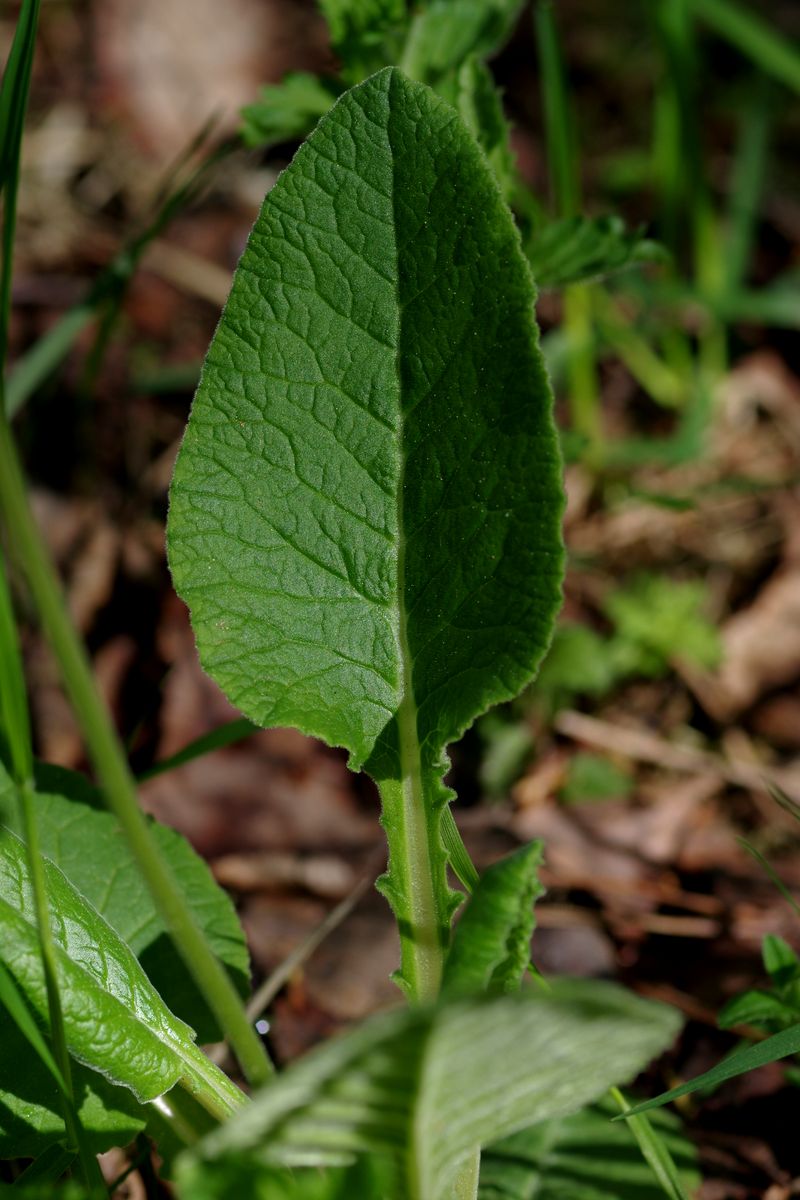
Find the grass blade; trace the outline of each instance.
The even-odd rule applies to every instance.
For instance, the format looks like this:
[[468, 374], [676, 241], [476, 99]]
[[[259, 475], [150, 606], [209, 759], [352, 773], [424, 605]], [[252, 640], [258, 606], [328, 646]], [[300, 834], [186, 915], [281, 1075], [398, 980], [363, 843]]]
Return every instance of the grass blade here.
[[776, 888], [794, 911], [796, 915], [800, 916], [800, 906], [767, 859], [753, 845], [743, 838], [736, 838], [739, 843], [755, 860], [760, 865]]
[[138, 776], [138, 780], [142, 782], [175, 769], [197, 758], [245, 739], [259, 730], [259, 726], [245, 718], [237, 718], [194, 740], [172, 755], [154, 764]]
[[800, 1023], [761, 1042], [734, 1053], [713, 1068], [701, 1075], [664, 1093], [660, 1096], [637, 1105], [614, 1120], [625, 1119], [656, 1108], [700, 1089], [712, 1088], [740, 1075], [800, 1052]]
[[15, 227], [20, 153], [24, 119], [27, 106], [39, 11], [39, 0], [24, 0], [0, 89], [0, 192], [4, 194], [1, 241], [2, 257], [0, 264], [0, 377], [3, 373], [7, 351], [12, 269], [12, 256]]
[[4, 555], [0, 552], [0, 716], [3, 728], [7, 731], [24, 834], [25, 850], [33, 891], [39, 946], [47, 994], [47, 1005], [53, 1049], [51, 1055], [40, 1035], [31, 1040], [38, 1033], [19, 997], [15, 999], [11, 979], [5, 979], [1, 995], [16, 1023], [56, 1077], [62, 1099], [68, 1150], [78, 1153], [85, 1182], [90, 1191], [103, 1185], [96, 1158], [90, 1152], [76, 1111], [64, 1025], [48, 900], [44, 877], [32, 778], [33, 762], [26, 694], [12, 607], [6, 576]]
[[772, 28], [752, 11], [730, 0], [691, 0], [691, 6], [697, 15], [766, 73], [795, 91], [800, 92], [800, 51], [788, 38]]
[[144, 253], [175, 217], [195, 200], [211, 172], [234, 148], [234, 143], [225, 143], [208, 153], [184, 180], [179, 175], [193, 153], [198, 150], [207, 131], [205, 127], [190, 143], [159, 189], [151, 218], [142, 230], [126, 243], [93, 284], [86, 298], [69, 310], [17, 362], [5, 384], [5, 412], [10, 419], [48, 378], [68, 354], [83, 331], [105, 311], [103, 324], [90, 355], [96, 371], [102, 349], [103, 328], [108, 331], [118, 315], [129, 284]]
[[650, 1166], [666, 1196], [671, 1200], [688, 1200], [688, 1195], [682, 1183], [676, 1167], [665, 1141], [656, 1131], [648, 1119], [644, 1115], [632, 1116], [630, 1107], [621, 1091], [613, 1086], [609, 1092], [626, 1117], [628, 1126], [636, 1141], [644, 1158]]
[[768, 81], [761, 77], [753, 91], [753, 97], [744, 114], [733, 169], [729, 192], [729, 228], [725, 250], [726, 266], [726, 292], [730, 293], [742, 287], [747, 277], [753, 250], [759, 212], [759, 202], [764, 183], [771, 124], [773, 91]]
[[[574, 116], [569, 102], [561, 53], [551, 0], [540, 0], [535, 9], [534, 18], [540, 69], [547, 153], [552, 197], [558, 218], [569, 218], [579, 215], [581, 193]], [[597, 451], [602, 442], [597, 371], [594, 348], [592, 293], [586, 284], [572, 284], [564, 292], [564, 324], [571, 347], [567, 364], [572, 429], [586, 440], [590, 454]]]

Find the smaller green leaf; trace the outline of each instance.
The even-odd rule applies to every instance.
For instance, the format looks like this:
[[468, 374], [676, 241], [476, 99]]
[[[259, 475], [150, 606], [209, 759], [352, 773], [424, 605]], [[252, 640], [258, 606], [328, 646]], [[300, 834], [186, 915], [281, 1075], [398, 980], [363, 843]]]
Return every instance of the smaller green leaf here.
[[342, 89], [334, 82], [306, 72], [289, 73], [279, 84], [264, 86], [260, 91], [258, 99], [241, 110], [242, 121], [241, 136], [247, 146], [269, 146], [276, 143], [303, 138], [334, 103]]
[[622, 220], [615, 216], [597, 217], [576, 216], [556, 220], [534, 230], [525, 246], [537, 284], [541, 289], [557, 289], [577, 282], [603, 278], [622, 270], [648, 263], [663, 263], [668, 255], [660, 244], [644, 236], [640, 230], [627, 230]]
[[[81, 894], [103, 916], [135, 954], [170, 1009], [194, 1029], [202, 1042], [217, 1041], [221, 1033], [206, 1001], [183, 964], [150, 895], [142, 890], [139, 871], [124, 839], [116, 818], [106, 810], [98, 792], [79, 774], [45, 764], [35, 764], [37, 811], [42, 849]], [[212, 948], [229, 971], [242, 995], [249, 989], [249, 957], [244, 935], [229, 896], [217, 885], [206, 863], [194, 852], [184, 837], [154, 821], [151, 830]], [[0, 823], [18, 834], [22, 833], [12, 780], [5, 769], [0, 752]]]
[[[51, 912], [66, 1040], [71, 1056], [117, 1083], [128, 1087], [141, 1103], [157, 1098], [183, 1078], [217, 1092], [222, 1110], [233, 1111], [241, 1095], [193, 1043], [194, 1033], [167, 1009], [128, 947], [49, 859], [42, 860]], [[41, 1022], [47, 1021], [47, 997], [24, 843], [9, 830], [0, 827], [0, 956]]]
[[537, 841], [514, 852], [485, 871], [457, 926], [445, 966], [442, 989], [444, 995], [465, 995], [484, 992], [500, 993], [517, 991], [529, 964], [531, 939], [535, 925], [533, 904], [544, 892], [538, 876], [543, 850], [542, 843]]
[[536, 685], [535, 696], [550, 712], [568, 706], [576, 695], [602, 696], [608, 693], [619, 680], [619, 667], [616, 651], [609, 638], [604, 638], [587, 626], [564, 621], [557, 626], [551, 647], [542, 665]]
[[793, 1054], [800, 1053], [800, 1023], [763, 1041], [732, 1054], [715, 1067], [697, 1077], [631, 1109], [630, 1114], [636, 1114], [651, 1110], [700, 1089], [713, 1088], [733, 1078]]
[[333, 47], [341, 61], [342, 76], [349, 83], [357, 83], [373, 72], [396, 60], [400, 49], [400, 40], [408, 19], [405, 0], [317, 0], [327, 22]]
[[446, 851], [448, 864], [470, 895], [478, 885], [479, 879], [478, 873], [469, 855], [453, 816], [452, 808], [449, 804], [442, 812], [441, 836], [443, 845]]
[[784, 939], [776, 935], [769, 934], [764, 937], [762, 945], [762, 956], [765, 969], [776, 986], [783, 987], [800, 979], [800, 961], [793, 950]]
[[721, 1028], [726, 1029], [741, 1024], [759, 1024], [765, 1022], [778, 1022], [781, 1026], [797, 1022], [800, 1015], [796, 1009], [786, 1004], [774, 994], [756, 989], [752, 989], [728, 1001], [718, 1015], [718, 1023]]
[[471, 54], [482, 60], [499, 49], [509, 37], [523, 6], [521, 0], [435, 0], [418, 12], [411, 24], [400, 64], [407, 75], [436, 87], [449, 74], [457, 69]]
[[[608, 1098], [572, 1114], [536, 1125], [486, 1149], [482, 1155], [479, 1200], [663, 1200], [664, 1193], [626, 1125], [611, 1123], [616, 1110]], [[654, 1123], [657, 1133], [677, 1166], [684, 1184], [689, 1188], [698, 1182], [694, 1148], [684, 1135], [679, 1119], [672, 1114], [658, 1113]], [[671, 1192], [673, 1200], [682, 1193]]]

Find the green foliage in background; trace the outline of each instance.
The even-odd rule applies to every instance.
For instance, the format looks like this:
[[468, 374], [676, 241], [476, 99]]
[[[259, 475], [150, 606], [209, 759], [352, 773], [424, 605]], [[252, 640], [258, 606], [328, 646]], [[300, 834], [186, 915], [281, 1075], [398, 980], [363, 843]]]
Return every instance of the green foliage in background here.
[[605, 756], [586, 752], [578, 752], [570, 758], [566, 782], [560, 794], [565, 803], [578, 804], [586, 802], [624, 799], [632, 792], [633, 782], [630, 772], [624, 770]]
[[721, 658], [721, 641], [719, 631], [706, 615], [709, 605], [708, 588], [699, 580], [678, 581], [664, 575], [642, 573], [632, 577], [624, 586], [609, 591], [601, 606], [611, 625], [611, 632], [605, 637], [587, 626], [566, 622], [557, 628], [551, 649], [542, 666], [537, 684], [537, 700], [552, 711], [569, 706], [577, 696], [602, 697], [627, 680], [639, 677], [662, 679], [680, 660], [699, 668], [711, 669], [719, 665]]

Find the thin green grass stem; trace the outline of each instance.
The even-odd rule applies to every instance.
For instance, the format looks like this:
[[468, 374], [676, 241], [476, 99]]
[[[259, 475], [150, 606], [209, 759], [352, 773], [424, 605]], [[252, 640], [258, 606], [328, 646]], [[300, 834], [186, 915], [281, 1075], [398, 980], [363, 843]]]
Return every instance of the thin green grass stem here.
[[731, 293], [741, 289], [747, 281], [756, 237], [760, 201], [765, 181], [772, 117], [773, 85], [760, 75], [754, 84], [751, 102], [744, 113], [729, 186], [728, 228], [725, 246], [725, 291]]
[[641, 1115], [627, 1116], [630, 1107], [621, 1091], [615, 1087], [611, 1087], [609, 1094], [625, 1116], [627, 1125], [635, 1139], [644, 1158], [651, 1168], [664, 1194], [671, 1200], [689, 1200], [688, 1196], [666, 1143], [647, 1118]]
[[76, 714], [109, 807], [119, 821], [129, 847], [164, 920], [190, 972], [207, 999], [249, 1082], [256, 1086], [266, 1081], [273, 1069], [261, 1041], [247, 1019], [240, 998], [226, 972], [209, 947], [154, 840], [137, 800], [135, 784], [106, 707], [98, 693], [87, 654], [72, 625], [58, 580], [28, 502], [25, 483], [7, 419], [0, 404], [0, 513], [13, 542], [18, 560], [26, 578], [43, 627], [60, 667], [63, 682]]
[[631, 374], [656, 403], [665, 408], [679, 408], [685, 402], [687, 391], [684, 377], [677, 372], [654, 351], [644, 337], [637, 332], [631, 320], [621, 309], [614, 299], [603, 289], [596, 289], [594, 297], [595, 311], [600, 329], [605, 341], [627, 367]]
[[754, 12], [731, 0], [690, 0], [692, 11], [766, 73], [796, 92], [800, 92], [800, 49]]
[[36, 811], [34, 790], [30, 780], [26, 780], [17, 788], [25, 838], [26, 853], [34, 900], [39, 943], [47, 994], [50, 1033], [54, 1056], [65, 1088], [63, 1111], [66, 1133], [65, 1150], [77, 1153], [84, 1182], [92, 1195], [104, 1195], [105, 1189], [96, 1156], [91, 1153], [77, 1115], [69, 1054], [67, 1047], [59, 989], [55, 949], [51, 931], [49, 909]]
[[575, 127], [566, 87], [561, 51], [551, 0], [540, 0], [533, 11], [538, 52], [548, 168], [553, 206], [559, 217], [578, 216], [581, 202]]
[[[541, 81], [541, 92], [550, 183], [553, 206], [558, 218], [576, 217], [581, 208], [581, 186], [575, 121], [567, 90], [561, 51], [551, 0], [540, 0], [533, 11]], [[600, 415], [600, 390], [596, 361], [591, 288], [585, 284], [575, 284], [564, 291], [563, 327], [569, 347], [566, 369], [569, 407], [572, 429], [587, 443], [586, 459], [596, 466], [602, 459], [602, 425]]]
[[15, 623], [6, 573], [4, 554], [0, 549], [0, 716], [10, 751], [12, 773], [17, 793], [32, 891], [47, 999], [50, 1035], [66, 1135], [66, 1151], [79, 1157], [81, 1174], [88, 1189], [94, 1194], [103, 1186], [96, 1158], [90, 1151], [77, 1114], [59, 990], [57, 963], [50, 922], [49, 905], [45, 881], [33, 783], [33, 759], [26, 692]]
[[137, 776], [140, 783], [164, 773], [169, 772], [199, 757], [244, 740], [260, 729], [246, 718], [237, 718], [194, 740], [172, 755], [155, 763]]
[[[11, 751], [12, 773], [19, 797], [47, 999], [51, 1040], [66, 1136], [66, 1154], [79, 1156], [80, 1173], [90, 1195], [105, 1194], [97, 1158], [89, 1150], [76, 1109], [60, 999], [55, 955], [33, 793], [33, 761], [27, 700], [16, 629], [6, 574], [4, 554], [0, 550], [0, 711]], [[39, 0], [24, 0], [0, 88], [0, 191], [3, 197], [0, 268], [0, 409], [2, 405], [2, 379], [7, 354], [21, 143], [30, 87], [39, 15]]]
[[8, 56], [0, 90], [0, 191], [3, 195], [2, 228], [0, 232], [2, 255], [0, 262], [0, 375], [3, 371], [7, 353], [14, 238], [15, 231], [22, 131], [27, 108], [39, 12], [39, 0], [29, 0], [22, 6], [13, 42]]
[[[726, 372], [728, 364], [728, 340], [725, 326], [714, 313], [714, 300], [724, 285], [725, 269], [723, 248], [706, 175], [701, 139], [698, 54], [690, 0], [661, 0], [653, 12], [663, 57], [663, 78], [657, 94], [654, 149], [655, 174], [661, 193], [664, 237], [678, 262], [684, 249], [682, 233], [688, 227], [695, 285], [701, 296], [708, 301], [705, 322], [699, 334], [699, 361], [701, 377], [706, 384], [712, 384]], [[677, 358], [670, 364], [677, 369]]]

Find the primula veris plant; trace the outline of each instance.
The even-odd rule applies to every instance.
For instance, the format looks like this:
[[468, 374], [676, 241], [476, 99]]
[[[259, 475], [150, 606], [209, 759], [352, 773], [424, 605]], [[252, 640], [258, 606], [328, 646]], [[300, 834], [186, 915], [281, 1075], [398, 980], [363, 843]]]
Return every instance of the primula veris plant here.
[[202, 662], [236, 705], [259, 725], [291, 725], [349, 751], [351, 767], [365, 769], [378, 783], [391, 856], [383, 888], [398, 918], [402, 942], [402, 984], [413, 998], [436, 996], [455, 900], [447, 885], [442, 837], [444, 750], [489, 706], [513, 696], [531, 679], [549, 642], [562, 575], [560, 462], [534, 317], [534, 288], [512, 219], [484, 157], [451, 108], [426, 88], [387, 68], [344, 96], [320, 124], [271, 191], [248, 243], [203, 372], [171, 489], [168, 553], [177, 589], [189, 604]]
[[[252, 1085], [267, 1078], [269, 1063], [239, 1000], [249, 961], [232, 905], [180, 837], [145, 820], [38, 542], [7, 426], [0, 419], [0, 501], [98, 767], [100, 794], [71, 774], [34, 766], [18, 647], [0, 558], [0, 724], [0, 1003], [7, 1033], [0, 1047], [0, 1153], [36, 1158], [21, 1184], [47, 1188], [79, 1159], [87, 1197], [105, 1193], [94, 1152], [148, 1131], [183, 1200], [220, 1194], [393, 1197], [405, 1200], [476, 1200], [481, 1146], [574, 1111], [632, 1075], [669, 1044], [680, 1021], [672, 1011], [606, 983], [521, 984], [527, 975], [542, 846], [524, 847], [477, 878], [450, 815], [446, 750], [487, 707], [514, 696], [531, 680], [550, 640], [562, 575], [560, 462], [534, 317], [535, 286], [491, 164], [456, 111], [425, 86], [387, 68], [341, 97], [278, 181], [253, 230], [203, 373], [172, 487], [169, 538], [174, 579], [190, 606], [202, 662], [242, 711], [260, 725], [291, 725], [348, 751], [351, 768], [367, 770], [380, 787], [390, 863], [381, 885], [397, 917], [402, 948], [398, 980], [414, 1004], [374, 1019], [322, 1047], [248, 1098], [202, 1052], [197, 1042], [226, 1035]], [[447, 883], [448, 862], [472, 894], [455, 936], [450, 923], [461, 897]], [[183, 976], [174, 964], [186, 938], [192, 947]], [[285, 1190], [285, 1169], [299, 1169]]]

